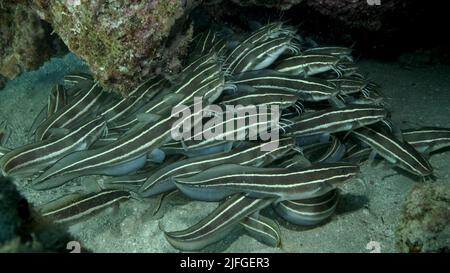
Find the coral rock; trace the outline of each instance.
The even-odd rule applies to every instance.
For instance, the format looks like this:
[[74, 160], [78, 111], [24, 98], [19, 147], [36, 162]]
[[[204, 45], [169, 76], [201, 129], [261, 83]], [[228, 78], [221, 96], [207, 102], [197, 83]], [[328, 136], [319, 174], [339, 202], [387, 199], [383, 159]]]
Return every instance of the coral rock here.
[[125, 95], [141, 81], [142, 77], [158, 69], [165, 71], [175, 70], [179, 68], [179, 57], [184, 54], [191, 38], [192, 30], [187, 19], [187, 13], [195, 6], [197, 1], [181, 0], [91, 1], [69, 0], [64, 1], [56, 0], [33, 0], [34, 6], [41, 18], [49, 22], [55, 31], [69, 48], [73, 52], [86, 61], [95, 77], [107, 89], [116, 90]]
[[6, 79], [13, 79], [22, 72], [39, 68], [42, 63], [49, 59], [51, 46], [48, 41], [48, 35], [44, 22], [40, 20], [39, 16], [23, 1], [0, 1], [0, 89]]
[[[15, 185], [11, 180], [0, 176], [0, 253], [13, 253], [22, 252], [26, 253], [35, 252], [68, 252], [67, 244], [75, 239], [67, 232], [65, 227], [51, 223], [43, 219], [28, 202], [18, 191]], [[90, 252], [87, 248], [83, 248], [79, 251]]]
[[397, 241], [397, 245], [400, 251], [405, 252], [450, 252], [450, 186], [442, 184], [428, 184], [426, 185], [417, 185], [411, 192], [407, 198], [404, 205], [401, 222], [396, 232]]
[[232, 1], [242, 6], [249, 6], [253, 5], [262, 6], [270, 8], [276, 8], [280, 10], [285, 10], [289, 9], [293, 6], [302, 2], [304, 1], [302, 0], [234, 0]]
[[339, 22], [340, 24], [356, 28], [361, 28], [372, 31], [379, 31], [383, 26], [383, 19], [385, 19], [382, 15], [388, 12], [398, 11], [404, 9], [408, 4], [407, 2], [388, 0], [364, 0], [360, 1], [350, 0], [308, 0], [304, 3], [311, 8], [324, 15]]

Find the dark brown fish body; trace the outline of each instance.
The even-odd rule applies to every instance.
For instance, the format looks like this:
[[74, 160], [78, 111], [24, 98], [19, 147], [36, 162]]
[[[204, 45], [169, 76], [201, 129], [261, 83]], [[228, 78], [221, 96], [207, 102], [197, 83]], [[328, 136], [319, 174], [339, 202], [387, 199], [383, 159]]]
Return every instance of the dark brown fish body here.
[[231, 193], [241, 192], [245, 192], [250, 196], [261, 198], [262, 197], [278, 197], [279, 200], [293, 200], [307, 198], [316, 196], [331, 185], [335, 185], [343, 182], [355, 176], [359, 171], [359, 166], [345, 163], [324, 163], [322, 164], [315, 164], [305, 168], [291, 168], [287, 169], [269, 168], [258, 168], [227, 164], [208, 169], [196, 175], [185, 178], [175, 178], [175, 182], [178, 188], [184, 193], [194, 199], [209, 201], [215, 201], [220, 200]]
[[41, 214], [44, 218], [49, 219], [57, 223], [73, 223], [76, 221], [87, 217], [111, 206], [115, 203], [125, 201], [131, 198], [130, 192], [118, 190], [107, 190], [96, 193], [84, 194], [74, 194], [65, 196], [48, 203], [40, 207], [39, 210]]
[[416, 150], [410, 144], [402, 142], [386, 132], [378, 131], [369, 127], [363, 127], [351, 132], [351, 135], [355, 137], [359, 140], [368, 145], [389, 162], [395, 164], [405, 170], [417, 175], [424, 177], [429, 176], [433, 174], [433, 169], [429, 162]]

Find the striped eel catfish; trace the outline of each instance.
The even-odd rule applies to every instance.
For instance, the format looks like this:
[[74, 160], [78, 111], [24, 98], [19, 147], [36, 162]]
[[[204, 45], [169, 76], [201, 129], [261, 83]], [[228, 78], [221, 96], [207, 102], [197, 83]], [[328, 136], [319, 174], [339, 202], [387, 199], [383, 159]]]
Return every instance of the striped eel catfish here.
[[[226, 41], [222, 39], [218, 41], [212, 46], [210, 53], [212, 52], [216, 52], [217, 55], [220, 56], [225, 56], [228, 49], [228, 45]], [[225, 57], [221, 57], [223, 58]]]
[[194, 251], [199, 250], [209, 245], [221, 240], [229, 234], [232, 230], [238, 226], [240, 222], [248, 216], [266, 207], [272, 203], [274, 199], [273, 198], [257, 199], [245, 196], [245, 194], [236, 194], [226, 200], [222, 203], [205, 218], [196, 224], [184, 230], [168, 232], [164, 231], [167, 241], [174, 247], [180, 250], [187, 251]]
[[0, 167], [4, 175], [25, 175], [37, 173], [52, 165], [54, 163], [61, 158], [75, 151], [79, 151], [87, 149], [106, 129], [106, 125], [105, 120], [101, 117], [97, 117], [65, 135], [61, 137], [48, 139], [38, 142], [29, 144], [13, 150], [0, 159]]
[[259, 44], [257, 44], [250, 49], [243, 55], [236, 62], [229, 66], [227, 71], [233, 74], [242, 73], [248, 71], [264, 69], [271, 65], [277, 58], [287, 50], [294, 54], [298, 54], [301, 50], [293, 43], [293, 39], [290, 37], [281, 37], [277, 38], [273, 38]]
[[[273, 204], [275, 210], [281, 217], [290, 222], [297, 225], [302, 225], [309, 226], [316, 225], [321, 223], [331, 216], [334, 212], [338, 201], [339, 191], [336, 187], [329, 191], [325, 191], [323, 194], [316, 197], [308, 198], [297, 200], [287, 200]], [[304, 156], [311, 160], [314, 163], [323, 162], [327, 162], [325, 154], [330, 154], [329, 151], [338, 150], [340, 148], [333, 148], [328, 150], [322, 157], [312, 159], [310, 155], [314, 152], [316, 146], [314, 144], [304, 149]], [[302, 154], [298, 154], [291, 158], [301, 157], [299, 159], [290, 161], [288, 160], [282, 163], [279, 167], [290, 168], [297, 166], [305, 166], [305, 162]], [[332, 136], [331, 147], [343, 146], [336, 137]], [[327, 143], [318, 143], [321, 144], [329, 144]], [[343, 153], [339, 153], [342, 157]], [[338, 157], [335, 161], [339, 161]]]
[[450, 146], [450, 129], [446, 128], [432, 127], [427, 128], [413, 129], [403, 130], [402, 132], [403, 140], [409, 144], [422, 153], [428, 153], [436, 151]]
[[172, 116], [171, 109], [182, 105], [191, 104], [195, 97], [202, 97], [206, 103], [216, 99], [222, 91], [224, 82], [223, 81], [223, 74], [217, 75], [222, 81], [215, 85], [208, 88], [198, 88], [209, 75], [215, 75], [217, 71], [221, 71], [221, 67], [218, 63], [214, 65], [212, 70], [199, 70], [198, 74], [191, 77], [173, 88], [173, 92], [183, 98], [174, 105], [168, 105], [168, 109], [165, 113], [161, 113], [161, 118], [154, 122], [148, 122], [141, 125], [137, 125], [135, 129], [125, 134], [115, 142], [109, 145], [93, 150], [73, 153], [59, 161], [34, 181], [33, 188], [38, 189], [47, 189], [61, 185], [74, 178], [92, 174], [98, 174], [118, 176], [132, 172], [141, 168], [146, 163], [147, 154], [158, 148], [171, 139], [171, 130], [174, 123], [179, 118]]
[[360, 168], [356, 165], [345, 163], [320, 163], [304, 168], [260, 168], [244, 166], [233, 164], [225, 164], [210, 168], [195, 175], [187, 177], [175, 177], [174, 179], [178, 189], [191, 198], [195, 200], [210, 201], [218, 201], [233, 193], [244, 192], [249, 196], [258, 198], [271, 197], [276, 197], [277, 201], [302, 199], [316, 196], [321, 194], [332, 186], [343, 182], [355, 176]]
[[3, 146], [6, 142], [8, 138], [9, 134], [9, 131], [6, 125], [6, 121], [2, 121], [1, 123], [0, 121], [0, 158], [1, 158], [6, 154], [10, 152], [11, 150]]
[[[273, 129], [278, 129], [279, 113], [273, 113], [271, 110], [268, 114], [266, 111], [247, 112], [233, 111], [225, 111], [207, 121], [200, 131], [191, 133], [188, 137], [184, 138], [183, 144], [187, 150], [199, 148], [219, 140], [244, 140], [248, 139], [253, 140]], [[276, 128], [271, 128], [273, 124]], [[228, 117], [233, 114], [232, 118]], [[243, 110], [248, 108], [244, 107]]]
[[368, 145], [377, 153], [389, 162], [396, 165], [405, 170], [413, 174], [423, 177], [432, 176], [433, 172], [433, 169], [429, 162], [417, 151], [410, 144], [400, 141], [390, 134], [386, 132], [378, 131], [366, 126], [355, 130], [349, 134], [362, 142]]
[[386, 105], [386, 102], [384, 97], [378, 96], [378, 93], [375, 97], [373, 94], [375, 93], [371, 93], [370, 97], [367, 98], [363, 97], [356, 98], [349, 96], [344, 98], [344, 100], [343, 100], [345, 104], [354, 105], [369, 105], [382, 106]]
[[330, 55], [311, 55], [298, 55], [294, 56], [284, 59], [280, 60], [274, 68], [274, 70], [284, 73], [287, 73], [293, 75], [301, 75], [305, 77], [314, 75], [332, 70], [340, 77], [342, 76], [342, 72], [340, 70], [340, 64], [341, 60], [339, 57]]
[[334, 83], [340, 91], [338, 96], [345, 104], [366, 105], [376, 105], [383, 106], [385, 103], [385, 98], [383, 94], [379, 91], [380, 87], [372, 82], [363, 79], [352, 77], [347, 78], [331, 79], [327, 80]]
[[105, 146], [112, 143], [116, 141], [121, 137], [123, 133], [119, 132], [109, 132], [109, 129], [107, 133], [107, 134], [103, 136], [102, 136], [94, 142], [90, 148], [93, 149]]
[[0, 159], [6, 154], [10, 152], [11, 150], [8, 148], [1, 146], [0, 147]]
[[288, 125], [285, 129], [286, 131], [286, 135], [311, 135], [323, 133], [333, 133], [343, 131], [348, 131], [356, 128], [375, 123], [387, 117], [387, 112], [383, 107], [360, 105], [350, 105], [343, 108], [332, 108], [328, 109], [304, 114], [298, 118], [293, 120], [293, 124]]
[[51, 90], [47, 100], [47, 105], [44, 106], [34, 120], [29, 130], [30, 136], [33, 136], [38, 128], [44, 120], [54, 114], [68, 103], [68, 97], [66, 89], [61, 85], [55, 85]]
[[272, 23], [264, 26], [250, 34], [250, 35], [239, 43], [226, 57], [224, 62], [227, 68], [228, 73], [230, 68], [235, 67], [236, 63], [250, 50], [254, 47], [255, 44], [263, 43], [267, 40], [272, 38], [276, 38], [284, 36], [292, 36], [294, 32], [290, 28], [283, 27], [282, 23], [276, 22], [278, 23]]
[[338, 78], [336, 79], [328, 79], [329, 82], [331, 82], [336, 85], [340, 92], [339, 94], [343, 96], [355, 94], [361, 94], [365, 97], [368, 98], [371, 92], [375, 92], [374, 90], [376, 86], [375, 86], [366, 80], [355, 78]]
[[193, 157], [212, 154], [217, 153], [230, 151], [232, 149], [240, 146], [243, 142], [230, 141], [226, 140], [222, 140], [220, 141], [216, 141], [207, 143], [203, 143], [203, 145], [199, 145], [194, 148], [187, 149], [186, 145], [179, 141], [169, 142], [163, 145], [160, 149], [167, 155], [183, 155], [189, 157]]
[[274, 22], [265, 25], [261, 27], [254, 31], [243, 40], [242, 39], [241, 44], [254, 44], [263, 42], [271, 38], [274, 38], [282, 36], [290, 36], [294, 34], [295, 30], [289, 27], [285, 26], [280, 22]]
[[[187, 74], [179, 77], [183, 79], [183, 82], [188, 82], [188, 85], [181, 84], [165, 92], [161, 92], [155, 97], [143, 106], [141, 108], [137, 113], [147, 114], [151, 113], [158, 114], [159, 109], [164, 109], [164, 105], [168, 104], [167, 100], [170, 100], [175, 95], [183, 94], [184, 92], [188, 93], [188, 88], [193, 88], [192, 86], [196, 84], [200, 85], [196, 87], [198, 92], [205, 88], [210, 88], [210, 85], [216, 84], [219, 85], [223, 85], [223, 73], [219, 68], [218, 70], [217, 56], [213, 54], [209, 56], [204, 56], [199, 58], [195, 65], [191, 65], [188, 69], [183, 70], [182, 74]], [[129, 119], [121, 120], [119, 123], [115, 123], [108, 127], [111, 130], [127, 130], [139, 123], [138, 116], [133, 116]]]
[[51, 91], [48, 99], [47, 110], [47, 117], [51, 117], [50, 116], [58, 111], [65, 106], [68, 102], [67, 94], [65, 88], [61, 85], [56, 85]]
[[189, 77], [191, 75], [188, 73], [195, 73], [202, 69], [204, 69], [205, 65], [213, 63], [217, 63], [218, 59], [222, 57], [215, 52], [211, 52], [207, 54], [206, 54], [195, 59], [182, 69], [181, 74], [177, 76], [183, 81], [185, 77]]
[[102, 189], [110, 189], [125, 190], [134, 192], [138, 192], [139, 190], [148, 178], [157, 168], [153, 166], [153, 169], [147, 172], [137, 173], [129, 175], [114, 177], [107, 177], [101, 184]]
[[69, 224], [87, 217], [99, 212], [111, 206], [116, 203], [125, 201], [131, 198], [131, 194], [129, 191], [115, 190], [105, 190], [100, 192], [85, 194], [72, 194], [64, 196], [39, 207], [38, 210], [44, 219], [50, 220], [56, 223], [69, 223]]
[[6, 121], [2, 121], [1, 123], [0, 121], [0, 146], [5, 145], [8, 139], [10, 134], [10, 130], [8, 128]]
[[241, 43], [235, 47], [226, 57], [224, 62], [227, 68], [226, 67], [226, 71], [229, 75], [230, 73], [230, 67], [234, 67], [239, 60], [251, 49], [253, 45], [249, 43]]
[[87, 91], [83, 95], [72, 102], [68, 104], [59, 110], [50, 117], [40, 124], [36, 131], [35, 138], [36, 141], [40, 141], [45, 139], [52, 135], [50, 129], [55, 128], [67, 128], [69, 127], [82, 118], [92, 113], [94, 107], [98, 106], [98, 102], [103, 94], [103, 90], [97, 83], [93, 83]]
[[[182, 110], [178, 112], [172, 111], [171, 115], [174, 116], [181, 114], [181, 118], [175, 122], [175, 120], [173, 124], [172, 138], [177, 139], [181, 139], [185, 132], [190, 132], [192, 128], [195, 128], [203, 122], [201, 118], [203, 111], [203, 105], [209, 105], [219, 97], [225, 86], [224, 77], [224, 73], [220, 72], [212, 75], [213, 79], [204, 79], [197, 88], [194, 93], [194, 95], [190, 94], [185, 95], [188, 97], [195, 98], [202, 98], [201, 100], [187, 101], [186, 100], [186, 104], [179, 103], [172, 109], [176, 109], [175, 107], [181, 106], [185, 109], [189, 110], [187, 114]], [[189, 121], [189, 128], [187, 128], [185, 122]], [[159, 114], [158, 109], [156, 109], [154, 113]], [[177, 93], [176, 96], [185, 97]], [[174, 94], [170, 94], [171, 97]], [[180, 127], [182, 129], [180, 132]], [[167, 140], [164, 144], [168, 142]]]
[[217, 44], [219, 42], [221, 42], [218, 32], [211, 29], [208, 30], [199, 34], [193, 39], [195, 42], [195, 46], [190, 55], [194, 57], [202, 56], [211, 52]]
[[342, 159], [343, 162], [347, 162], [355, 164], [360, 164], [368, 160], [373, 150], [370, 146], [365, 147], [360, 145], [361, 144], [355, 144], [353, 145], [348, 147], [346, 153]]
[[89, 88], [94, 82], [95, 81], [92, 75], [85, 73], [71, 73], [73, 74], [68, 74], [64, 76], [64, 84], [66, 88], [66, 92], [67, 94], [68, 100], [72, 100], [76, 97], [84, 93], [84, 90], [89, 89]]
[[[266, 121], [266, 117], [260, 118], [264, 114], [258, 113], [254, 114], [251, 114], [246, 117], [237, 117], [219, 122], [215, 122], [211, 127], [207, 123], [200, 132], [191, 134], [191, 136], [182, 141], [182, 146], [185, 150], [187, 155], [198, 152], [206, 148], [211, 148], [211, 150], [203, 150], [202, 153], [211, 153], [213, 150], [222, 149], [226, 151], [239, 144], [235, 143], [231, 143], [229, 142], [244, 141], [253, 141], [261, 139], [261, 136], [278, 139], [278, 131], [272, 135], [272, 130], [278, 130], [278, 115], [273, 118], [277, 120], [275, 127], [270, 127], [273, 123], [270, 119]], [[218, 141], [228, 141], [228, 143], [221, 146], [215, 146]], [[232, 129], [228, 126], [232, 124]], [[270, 113], [268, 117], [272, 117]], [[255, 117], [255, 121], [251, 120]]]
[[90, 84], [92, 83], [94, 79], [93, 78], [90, 74], [84, 73], [72, 73], [70, 74], [66, 74], [64, 77], [64, 83], [68, 85], [75, 86], [75, 85]]
[[278, 215], [280, 215], [283, 219], [296, 225], [307, 226], [314, 226], [322, 223], [331, 217], [335, 211], [339, 198], [339, 189], [334, 189], [327, 192], [320, 196], [298, 200], [287, 200], [274, 204], [274, 208]]
[[99, 115], [104, 115], [108, 123], [111, 123], [122, 118], [126, 117], [131, 113], [135, 111], [146, 102], [150, 100], [160, 92], [167, 82], [164, 78], [157, 77], [153, 77], [146, 80], [129, 93], [127, 97], [121, 99], [117, 102], [112, 102], [114, 103]]
[[323, 100], [327, 100], [337, 95], [339, 92], [335, 85], [323, 79], [311, 78], [304, 79], [299, 77], [271, 70], [263, 70], [259, 71], [253, 71], [240, 74], [234, 76], [232, 83], [237, 85], [238, 89], [243, 85], [250, 86], [264, 92], [271, 92], [281, 90], [291, 92], [297, 95], [300, 100], [313, 102]]
[[337, 162], [341, 160], [344, 155], [346, 150], [345, 146], [341, 143], [337, 137], [331, 135], [331, 141], [322, 143], [317, 143], [313, 144], [303, 147], [303, 155], [312, 163], [328, 163]]
[[[328, 75], [328, 78], [332, 78], [335, 77], [334, 73], [337, 73], [338, 78], [339, 77], [352, 77], [364, 79], [363, 75], [359, 73], [359, 69], [357, 65], [351, 61], [347, 60], [343, 60], [339, 63], [338, 68], [339, 69], [330, 75]], [[330, 74], [329, 72], [325, 72], [324, 74]]]
[[347, 47], [326, 46], [324, 47], [315, 47], [307, 49], [303, 51], [303, 55], [330, 55], [338, 57], [341, 59], [347, 60], [353, 62], [353, 58], [351, 57], [352, 49]]
[[295, 153], [297, 154], [292, 154], [283, 158], [282, 158], [281, 162], [280, 162], [275, 165], [270, 167], [281, 168], [305, 168], [311, 166], [311, 163], [303, 154], [299, 153]]
[[281, 232], [280, 228], [277, 222], [269, 218], [265, 217], [261, 215], [252, 215], [243, 219], [240, 224], [245, 230], [249, 235], [258, 241], [271, 247], [276, 247], [280, 246], [281, 242], [281, 235], [280, 237]]
[[174, 162], [170, 161], [169, 162], [165, 162], [160, 166], [162, 164], [148, 164], [143, 168], [137, 172], [128, 175], [120, 176], [116, 176], [118, 177], [113, 176], [105, 177], [103, 181], [100, 183], [102, 189], [114, 189], [131, 191], [135, 193], [139, 193], [139, 190], [151, 175], [156, 171], [165, 166], [172, 164]]
[[220, 102], [220, 105], [244, 105], [242, 106], [251, 105], [264, 105], [269, 107], [273, 105], [276, 105], [283, 109], [294, 106], [298, 99], [296, 95], [290, 92], [279, 90], [272, 92], [262, 92], [259, 90], [255, 89], [250, 92], [237, 92], [236, 94], [223, 97]]
[[184, 156], [180, 156], [171, 156], [166, 158], [162, 164], [159, 164], [147, 161], [145, 166], [134, 173], [122, 176], [116, 176], [105, 177], [99, 184], [102, 189], [116, 189], [132, 191], [134, 193], [138, 194], [139, 190], [148, 179], [152, 175], [157, 171], [180, 160], [184, 160]]
[[[28, 135], [30, 138], [34, 138], [34, 136], [38, 127], [49, 117], [48, 112], [47, 114], [48, 108], [48, 104], [42, 107], [38, 114], [34, 119], [33, 122], [28, 131]], [[49, 97], [48, 99], [50, 99]]]
[[177, 188], [173, 182], [174, 178], [191, 176], [212, 167], [228, 163], [239, 164], [243, 166], [248, 166], [261, 167], [266, 166], [286, 153], [290, 150], [294, 148], [294, 139], [287, 138], [277, 141], [278, 145], [274, 150], [265, 151], [262, 147], [272, 143], [252, 143], [247, 146], [241, 147], [237, 149], [226, 152], [190, 158], [173, 163], [157, 170], [150, 176], [140, 190], [142, 196], [147, 197]]

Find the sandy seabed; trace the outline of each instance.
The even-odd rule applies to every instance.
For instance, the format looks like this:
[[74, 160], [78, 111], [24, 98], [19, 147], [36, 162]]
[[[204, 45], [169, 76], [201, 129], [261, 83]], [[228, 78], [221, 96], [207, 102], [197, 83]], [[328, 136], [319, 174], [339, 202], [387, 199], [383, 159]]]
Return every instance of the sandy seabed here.
[[[395, 252], [395, 231], [401, 215], [402, 204], [415, 183], [423, 183], [397, 173], [390, 165], [383, 163], [375, 166], [367, 164], [362, 166], [360, 176], [364, 181], [351, 180], [343, 185], [342, 190], [343, 195], [335, 216], [327, 223], [318, 227], [307, 229], [294, 226], [277, 217], [270, 209], [266, 209], [265, 214], [275, 218], [281, 225], [282, 247], [271, 249], [238, 230], [229, 235], [226, 239], [203, 250], [207, 252], [370, 252], [370, 246], [378, 245], [381, 252]], [[178, 252], [165, 239], [159, 225], [169, 231], [183, 229], [194, 224], [203, 218], [216, 207], [216, 203], [189, 201], [176, 196], [164, 204], [158, 217], [151, 216], [157, 199], [150, 199], [146, 202], [131, 200], [70, 227], [69, 231], [78, 239], [81, 244], [95, 252]], [[405, 68], [396, 63], [383, 63], [371, 60], [363, 60], [358, 63], [362, 71], [371, 79], [382, 86], [382, 91], [387, 97], [393, 120], [403, 128], [411, 128], [425, 126], [435, 126], [450, 127], [450, 66], [431, 66], [416, 68]], [[28, 130], [35, 117], [46, 103], [48, 93], [54, 84], [61, 83], [64, 75], [71, 72], [84, 71], [88, 69], [82, 61], [71, 53], [62, 58], [54, 58], [37, 71], [25, 73], [16, 79], [8, 82], [5, 88], [0, 91], [0, 120], [6, 120], [13, 131], [7, 145], [10, 149], [27, 143]], [[79, 181], [67, 184], [55, 190], [39, 192], [29, 189], [26, 181], [15, 181], [21, 191], [32, 204], [39, 205], [76, 189], [96, 188], [100, 177], [85, 177]], [[432, 155], [430, 160], [434, 168], [438, 183], [450, 183], [450, 151]]]

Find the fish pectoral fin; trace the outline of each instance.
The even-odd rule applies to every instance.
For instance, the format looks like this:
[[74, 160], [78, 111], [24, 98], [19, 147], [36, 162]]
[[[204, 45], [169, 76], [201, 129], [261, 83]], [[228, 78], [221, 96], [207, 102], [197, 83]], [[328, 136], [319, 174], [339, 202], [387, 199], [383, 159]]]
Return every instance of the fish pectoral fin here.
[[300, 166], [302, 166], [306, 168], [311, 166], [312, 165], [311, 161], [306, 158], [307, 157], [302, 156], [300, 157], [296, 157], [298, 158], [297, 163]]
[[232, 150], [233, 146], [233, 142], [229, 142], [225, 144], [223, 148], [223, 151], [226, 152], [230, 152]]
[[152, 162], [161, 163], [163, 162], [166, 156], [166, 154], [161, 149], [157, 148], [156, 148], [147, 155], [147, 159]]
[[339, 100], [337, 96], [332, 96], [329, 100], [330, 104], [337, 108], [344, 108], [346, 106], [345, 103], [340, 100]]
[[54, 188], [61, 186], [66, 183], [80, 176], [79, 174], [71, 174], [69, 175], [62, 175], [51, 177], [44, 179], [39, 179], [32, 182], [31, 187], [33, 189], [37, 191], [53, 189]]
[[189, 150], [189, 148], [185, 142], [183, 138], [180, 140], [183, 150], [186, 152], [190, 151]]
[[[45, 120], [48, 115], [47, 111], [48, 109], [46, 104], [40, 111], [39, 113], [34, 120], [29, 130], [28, 135], [29, 137], [33, 137], [35, 134], [37, 129], [41, 123], [45, 121]], [[0, 129], [1, 131], [1, 127]]]
[[[373, 149], [369, 155], [369, 157], [368, 161], [370, 165], [371, 166], [375, 167], [379, 166], [379, 165], [383, 160], [381, 158], [377, 157], [378, 155], [378, 153], [374, 150]], [[391, 165], [394, 166], [394, 164]]]
[[259, 219], [260, 217], [260, 211], [258, 211], [260, 210], [256, 211], [249, 216], [247, 217], [256, 218], [254, 219]]
[[422, 152], [421, 150], [421, 155], [426, 159], [428, 160], [430, 158], [432, 150], [432, 148], [433, 147], [430, 146], [426, 147]]
[[160, 219], [164, 216], [165, 207], [168, 206], [171, 201], [171, 199], [179, 193], [179, 190], [176, 189], [169, 192], [164, 192], [160, 194], [159, 194], [157, 202], [152, 211], [151, 216], [154, 219]]

